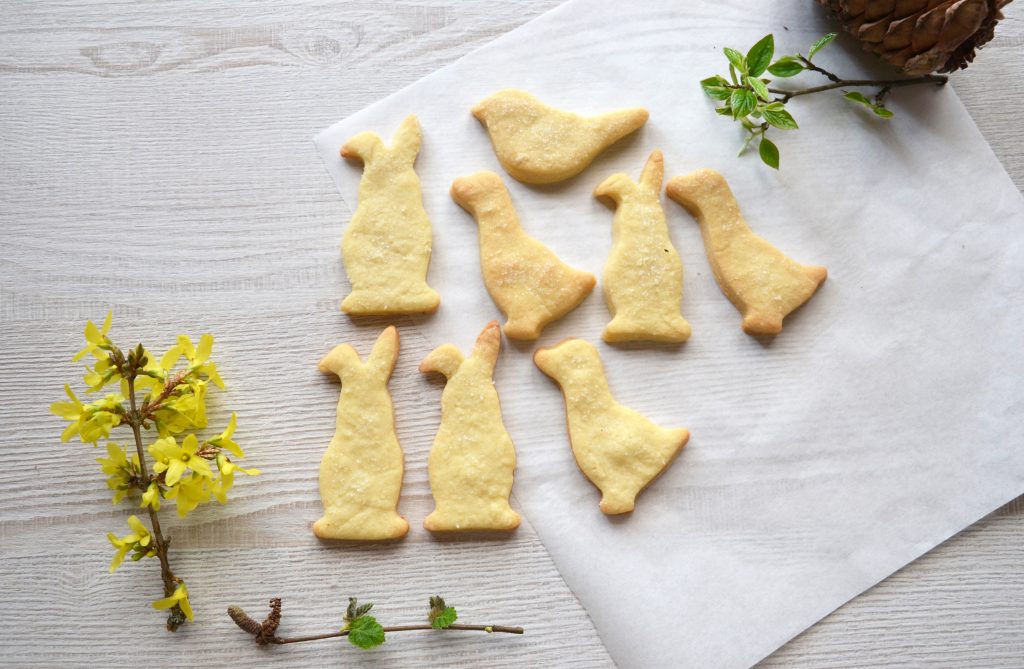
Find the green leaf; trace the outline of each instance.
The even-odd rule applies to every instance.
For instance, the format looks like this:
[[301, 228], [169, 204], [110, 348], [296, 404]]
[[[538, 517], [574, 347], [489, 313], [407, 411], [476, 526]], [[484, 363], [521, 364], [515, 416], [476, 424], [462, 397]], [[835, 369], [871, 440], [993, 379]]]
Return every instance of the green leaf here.
[[352, 621], [368, 613], [373, 608], [373, 603], [359, 604], [356, 598], [352, 597], [349, 597], [349, 603], [344, 618], [347, 621]]
[[760, 157], [764, 163], [775, 169], [779, 169], [779, 151], [775, 144], [763, 136], [759, 144], [759, 153]]
[[771, 125], [777, 128], [784, 129], [797, 129], [798, 125], [789, 112], [784, 109], [774, 110], [766, 108], [763, 113], [766, 121]]
[[720, 115], [725, 115], [732, 116], [732, 108], [727, 104], [720, 107], [716, 108], [716, 113]]
[[457, 615], [456, 610], [452, 607], [447, 606], [442, 596], [432, 596], [429, 601], [430, 608], [428, 618], [431, 624], [434, 629], [444, 629], [450, 627], [457, 619]]
[[811, 45], [808, 54], [808, 60], [810, 60], [819, 52], [834, 40], [838, 33], [829, 33], [824, 36]]
[[346, 629], [349, 631], [348, 639], [352, 644], [364, 649], [370, 648], [381, 645], [385, 642], [385, 635], [382, 627], [373, 616], [363, 615], [349, 622]]
[[710, 97], [720, 100], [728, 99], [730, 95], [730, 90], [725, 87], [729, 84], [723, 77], [717, 75], [703, 79], [700, 83], [705, 93]]
[[766, 83], [755, 77], [745, 76], [744, 81], [761, 99], [767, 102], [770, 100], [770, 95]]
[[745, 63], [743, 55], [739, 52], [726, 46], [723, 51], [732, 66], [734, 66], [736, 70], [742, 73], [747, 73], [747, 64]]
[[777, 77], [791, 77], [797, 75], [805, 69], [802, 63], [794, 57], [788, 56], [776, 60], [777, 61], [768, 67], [768, 72]]
[[872, 106], [872, 102], [865, 96], [861, 93], [856, 91], [845, 92], [844, 97], [849, 100], [863, 105]]
[[732, 91], [729, 104], [732, 109], [733, 118], [742, 118], [749, 114], [754, 108], [757, 102], [756, 97], [752, 91], [745, 89], [740, 89]]
[[746, 56], [746, 62], [748, 69], [747, 74], [753, 77], [759, 76], [766, 70], [770, 63], [774, 52], [774, 38], [772, 34], [769, 34], [756, 43], [748, 52]]
[[872, 107], [872, 111], [880, 117], [888, 119], [894, 116], [893, 112], [882, 106], [876, 105]]
[[434, 629], [444, 629], [450, 627], [457, 619], [457, 613], [454, 607], [446, 607], [431, 620], [431, 624]]

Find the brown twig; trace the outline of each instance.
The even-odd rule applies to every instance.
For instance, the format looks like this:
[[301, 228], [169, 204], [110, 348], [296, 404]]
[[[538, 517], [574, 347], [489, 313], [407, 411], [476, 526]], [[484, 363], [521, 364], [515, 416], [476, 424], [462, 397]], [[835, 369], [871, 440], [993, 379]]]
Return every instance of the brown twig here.
[[769, 88], [769, 92], [782, 96], [774, 101], [785, 103], [794, 97], [846, 87], [878, 86], [889, 87], [896, 87], [930, 83], [942, 85], [948, 81], [948, 77], [940, 75], [925, 75], [917, 77], [891, 80], [879, 80], [857, 79], [847, 80], [837, 79], [831, 83], [794, 91]]
[[[348, 636], [350, 630], [341, 630], [322, 634], [294, 637], [280, 637], [273, 633], [279, 624], [281, 616], [281, 598], [270, 599], [271, 614], [261, 623], [249, 616], [240, 606], [230, 606], [227, 612], [238, 627], [254, 636], [254, 641], [259, 645], [281, 645], [330, 639]], [[474, 631], [492, 633], [524, 634], [524, 628], [498, 625], [483, 625], [453, 624], [441, 630], [436, 629], [429, 623], [418, 623], [416, 624], [386, 626], [382, 628], [385, 633], [413, 631]]]
[[[169, 539], [165, 539], [162, 533], [157, 513], [152, 507], [147, 505], [152, 528], [153, 544], [161, 566], [161, 575], [164, 586], [165, 597], [172, 595], [180, 581], [174, 574], [169, 565], [168, 555]], [[140, 475], [143, 481], [149, 480], [141, 434], [141, 426], [143, 419], [136, 406], [134, 382], [135, 378], [134, 373], [126, 377], [130, 407], [130, 411], [127, 416], [127, 421], [132, 429], [139, 458]], [[171, 610], [167, 620], [167, 629], [174, 632], [187, 619], [177, 603]]]
[[[187, 376], [188, 371], [181, 371], [166, 382], [161, 392], [152, 402], [148, 401], [144, 401], [140, 416], [142, 422], [153, 416], [157, 410], [161, 409], [163, 403], [183, 381], [184, 377]], [[134, 409], [134, 403], [132, 408]]]

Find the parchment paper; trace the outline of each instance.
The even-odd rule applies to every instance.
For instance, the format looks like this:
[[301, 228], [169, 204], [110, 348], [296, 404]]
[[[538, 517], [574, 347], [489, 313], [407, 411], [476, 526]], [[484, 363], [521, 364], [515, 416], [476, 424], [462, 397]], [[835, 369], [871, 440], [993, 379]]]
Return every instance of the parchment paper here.
[[[361, 167], [343, 162], [337, 152], [346, 138], [370, 128], [389, 138], [405, 114], [417, 113], [425, 131], [418, 167], [436, 237], [429, 281], [442, 295], [441, 310], [418, 325], [432, 341], [468, 348], [485, 323], [501, 316], [481, 283], [475, 222], [447, 196], [453, 178], [485, 168], [504, 176], [525, 228], [571, 264], [599, 274], [610, 247], [612, 212], [591, 197], [593, 187], [614, 171], [637, 177], [650, 149], [664, 150], [668, 177], [709, 166], [725, 173], [752, 228], [800, 261], [827, 265], [829, 281], [772, 342], [743, 335], [739, 316], [712, 279], [696, 223], [679, 205], [665, 200], [671, 235], [685, 263], [684, 316], [693, 324], [693, 338], [682, 347], [606, 346], [598, 338], [609, 317], [599, 288], [573, 314], [546, 329], [538, 345], [505, 341], [496, 376], [506, 423], [520, 456], [514, 494], [577, 596], [586, 606], [615, 661], [624, 667], [739, 667], [752, 664], [849, 599], [1024, 490], [1024, 450], [1021, 445], [1024, 309], [1024, 202], [950, 88], [916, 87], [892, 94], [893, 121], [875, 119], [836, 94], [801, 98], [790, 105], [802, 130], [773, 133], [783, 155], [780, 173], [761, 166], [755, 156], [735, 158], [741, 130], [714, 113], [696, 82], [723, 69], [722, 46], [744, 49], [774, 31], [780, 53], [801, 51], [830, 28], [812, 5], [801, 0], [752, 3], [574, 0], [319, 134], [315, 143], [345, 202], [338, 207], [339, 238], [355, 203]], [[640, 498], [631, 517], [606, 518], [597, 510], [598, 494], [579, 472], [569, 450], [560, 392], [532, 363], [532, 350], [575, 335], [598, 344], [616, 398], [666, 426], [688, 426], [693, 437], [681, 456]], [[547, 187], [525, 187], [502, 172], [484, 131], [468, 111], [474, 102], [504, 87], [521, 87], [558, 106], [586, 113], [642, 104], [651, 110], [650, 122], [568, 183]], [[817, 58], [847, 76], [863, 75], [871, 60], [843, 37]], [[812, 74], [803, 74], [802, 85], [822, 83]]]

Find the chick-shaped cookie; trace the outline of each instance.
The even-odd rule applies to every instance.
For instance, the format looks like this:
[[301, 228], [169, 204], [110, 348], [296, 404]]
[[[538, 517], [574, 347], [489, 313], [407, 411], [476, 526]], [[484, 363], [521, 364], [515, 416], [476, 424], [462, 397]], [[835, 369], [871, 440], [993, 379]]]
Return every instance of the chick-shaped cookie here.
[[392, 401], [387, 386], [399, 351], [399, 340], [396, 328], [390, 325], [378, 338], [366, 360], [362, 361], [353, 347], [346, 344], [335, 347], [319, 362], [318, 369], [325, 374], [336, 374], [341, 380], [341, 393], [337, 408], [336, 431], [320, 464], [320, 490], [324, 514], [313, 526], [314, 533], [320, 538], [354, 540], [383, 540], [400, 538], [408, 532], [408, 522], [396, 512], [403, 476], [403, 453], [396, 436]]
[[363, 132], [350, 139], [341, 149], [342, 157], [362, 160], [364, 168], [359, 187], [357, 208], [344, 234], [341, 249], [345, 268], [353, 290], [341, 303], [342, 311], [357, 316], [427, 313], [435, 312], [440, 302], [440, 296], [426, 284], [426, 278], [432, 247], [432, 228], [423, 204], [420, 181], [413, 167], [421, 146], [421, 130], [417, 117], [410, 115], [401, 123], [389, 148], [374, 132]]
[[617, 403], [611, 395], [598, 352], [594, 346], [580, 339], [568, 339], [553, 347], [539, 349], [534, 356], [535, 365], [559, 384], [563, 392], [571, 448], [581, 472], [601, 491], [600, 511], [609, 515], [631, 512], [634, 508], [636, 495], [664, 471], [688, 441], [689, 433], [685, 428], [668, 429], [657, 426], [639, 413]]
[[646, 341], [677, 343], [686, 341], [691, 333], [691, 326], [681, 315], [680, 310], [683, 288], [683, 268], [681, 260], [669, 237], [665, 216], [660, 201], [664, 168], [662, 152], [655, 149], [647, 160], [638, 183], [623, 173], [614, 174], [598, 185], [594, 192], [596, 197], [610, 202], [616, 209], [612, 225], [612, 248], [603, 273], [603, 291], [612, 319], [603, 332], [602, 338], [607, 342]]
[[706, 253], [713, 273], [721, 289], [742, 314], [742, 330], [751, 335], [774, 335], [781, 332], [784, 318], [807, 301], [827, 277], [826, 267], [803, 265], [789, 258], [778, 249], [751, 231], [741, 214], [739, 207], [724, 177], [712, 169], [701, 169], [686, 175], [673, 178], [667, 184], [667, 195], [685, 207], [699, 222]]
[[509, 194], [500, 177], [493, 172], [485, 171], [454, 180], [450, 193], [456, 202], [474, 216], [478, 224], [481, 265], [484, 283], [493, 300], [508, 318], [503, 330], [509, 338], [533, 340], [538, 338], [544, 326], [562, 317], [579, 305], [597, 283], [593, 274], [567, 266], [547, 247], [523, 231]]
[[549, 107], [532, 95], [521, 90], [507, 89], [494, 94], [478, 103], [471, 111], [488, 131], [496, 155], [503, 168], [513, 177], [523, 182], [535, 184], [554, 183], [575, 176], [588, 166], [596, 156], [612, 144], [643, 126], [649, 115], [646, 109], [630, 108], [587, 117]]
[[424, 520], [424, 526], [428, 531], [512, 530], [519, 526], [520, 517], [509, 505], [516, 459], [513, 443], [503, 424], [498, 396], [492, 378], [500, 347], [501, 335], [498, 323], [491, 321], [479, 336], [469, 358], [465, 358], [455, 345], [447, 344], [432, 351], [419, 366], [422, 373], [440, 372], [448, 379], [441, 399], [441, 422], [428, 458], [429, 481], [436, 507]]

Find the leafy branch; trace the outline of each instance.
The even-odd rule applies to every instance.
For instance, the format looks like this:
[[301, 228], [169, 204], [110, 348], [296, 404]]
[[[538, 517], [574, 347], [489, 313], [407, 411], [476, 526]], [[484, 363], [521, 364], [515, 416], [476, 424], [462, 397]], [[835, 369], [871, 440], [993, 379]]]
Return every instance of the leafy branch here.
[[[129, 555], [132, 561], [156, 557], [160, 564], [164, 596], [151, 604], [157, 610], [168, 610], [167, 629], [173, 631], [193, 616], [186, 583], [172, 571], [169, 560], [170, 538], [164, 534], [158, 515], [164, 500], [174, 500], [180, 518], [213, 498], [225, 504], [237, 471], [252, 476], [260, 471], [239, 467], [227, 454], [242, 458], [245, 453], [231, 438], [237, 421], [234, 413], [222, 434], [200, 441], [195, 431], [207, 427], [205, 400], [208, 383], [223, 389], [224, 385], [211, 358], [213, 336], [205, 334], [196, 347], [188, 337], [180, 334], [175, 345], [157, 360], [140, 344], [126, 353], [107, 337], [113, 313], [108, 313], [102, 329], [88, 321], [85, 330], [86, 346], [72, 359], [76, 361], [90, 355], [95, 359], [93, 367], [86, 366], [83, 378], [89, 394], [113, 384], [120, 385], [120, 392], [105, 395], [103, 399], [85, 403], [65, 384], [69, 402], [55, 402], [50, 411], [70, 422], [60, 437], [63, 443], [77, 435], [82, 442], [95, 444], [105, 439], [108, 458], [98, 458], [116, 505], [130, 495], [139, 495], [140, 507], [148, 510], [150, 528], [133, 514], [126, 520], [131, 532], [120, 537], [108, 532], [107, 538], [116, 550], [109, 569], [113, 573]], [[112, 429], [121, 426], [131, 427], [134, 443], [134, 454], [110, 439]], [[142, 430], [157, 432], [154, 440], [145, 448]], [[179, 444], [176, 435], [185, 435]], [[183, 368], [176, 369], [184, 358]]]
[[[769, 34], [756, 43], [745, 55], [734, 49], [726, 47], [723, 51], [729, 63], [729, 79], [717, 74], [700, 82], [707, 96], [724, 103], [716, 108], [716, 112], [740, 122], [747, 134], [740, 150], [741, 156], [757, 138], [759, 155], [764, 163], [778, 170], [780, 163], [778, 147], [766, 136], [769, 129], [791, 130], [798, 129], [798, 124], [785, 105], [795, 97], [838, 89], [864, 87], [880, 87], [872, 99], [857, 91], [844, 91], [844, 97], [871, 110], [877, 117], [888, 119], [894, 115], [884, 104], [892, 88], [927, 83], [942, 85], [949, 79], [945, 76], [931, 75], [891, 80], [844, 79], [813, 62], [813, 58], [836, 37], [836, 33], [829, 33], [810, 46], [807, 56], [799, 53], [781, 57], [772, 62], [775, 47], [773, 34]], [[796, 90], [770, 88], [771, 79], [763, 76], [766, 72], [780, 78], [793, 77], [805, 71], [815, 72], [827, 78], [830, 83]]]
[[344, 624], [339, 630], [315, 635], [292, 637], [279, 637], [276, 632], [281, 620], [281, 598], [270, 599], [270, 613], [262, 622], [258, 622], [238, 606], [230, 606], [227, 611], [232, 620], [242, 629], [253, 636], [256, 645], [281, 645], [347, 637], [350, 643], [364, 649], [375, 647], [385, 643], [387, 633], [413, 631], [436, 630], [472, 631], [492, 633], [524, 634], [524, 628], [495, 625], [455, 624], [458, 617], [454, 607], [447, 606], [442, 596], [430, 597], [426, 623], [386, 626], [382, 626], [370, 613], [373, 603], [360, 604], [356, 598], [350, 598], [344, 617]]

